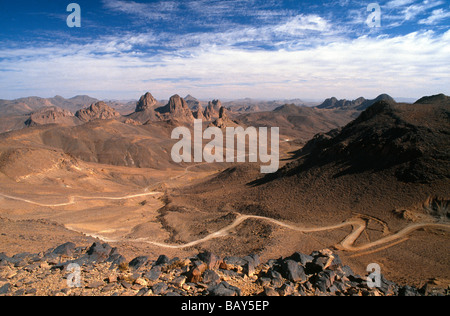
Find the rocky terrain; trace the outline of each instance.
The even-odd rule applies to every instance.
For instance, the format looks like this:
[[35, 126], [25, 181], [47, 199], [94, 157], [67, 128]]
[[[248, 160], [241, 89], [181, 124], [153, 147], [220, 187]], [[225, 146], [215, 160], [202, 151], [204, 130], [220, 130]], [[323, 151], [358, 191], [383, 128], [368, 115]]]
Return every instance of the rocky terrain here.
[[[2, 257], [1, 289], [9, 295], [32, 294], [123, 294], [128, 295], [158, 293], [158, 287], [167, 288], [167, 293], [209, 295], [214, 289], [207, 280], [211, 276], [219, 281], [212, 285], [244, 295], [277, 294], [298, 294], [373, 295], [425, 293], [425, 283], [445, 290], [450, 283], [448, 241], [449, 217], [448, 130], [449, 104], [446, 95], [425, 97], [413, 104], [402, 104], [383, 100], [373, 104], [363, 112], [355, 109], [319, 109], [286, 104], [272, 111], [253, 113], [234, 113], [215, 100], [191, 110], [186, 100], [176, 95], [166, 102], [159, 102], [148, 92], [140, 99], [131, 115], [120, 115], [106, 104], [98, 102], [74, 115], [49, 107], [27, 128], [0, 134], [0, 241]], [[192, 127], [192, 118], [210, 118], [203, 126], [280, 126], [280, 171], [270, 176], [262, 176], [257, 165], [249, 163], [221, 164], [176, 164], [170, 158], [170, 151], [175, 141], [169, 138], [173, 129], [180, 126]], [[379, 264], [385, 277], [399, 285], [391, 292], [368, 289], [357, 279], [371, 262]], [[356, 272], [346, 276], [337, 268], [324, 266], [322, 270], [310, 270], [311, 262], [294, 265], [295, 251], [311, 255], [312, 259], [338, 257]], [[72, 260], [81, 265], [83, 276], [82, 288], [67, 288], [67, 271], [62, 264]], [[186, 260], [171, 259], [155, 281], [145, 277], [161, 253]], [[209, 272], [200, 268], [204, 251], [216, 254], [224, 262]], [[92, 259], [92, 238], [107, 243], [105, 259]], [[68, 256], [61, 258], [51, 250], [38, 253], [68, 240], [81, 246], [70, 245]], [[247, 274], [249, 254], [257, 254], [263, 264], [257, 266], [253, 275]], [[142, 254], [148, 257], [138, 277], [131, 259]], [[290, 280], [285, 269], [296, 268], [300, 281]], [[323, 276], [329, 279], [319, 293], [317, 283]], [[78, 122], [74, 126], [58, 121], [65, 117]], [[229, 269], [227, 258], [235, 258], [239, 264]], [[272, 271], [280, 273], [282, 283], [275, 281]], [[188, 279], [194, 272], [201, 275], [201, 280]], [[314, 252], [318, 249], [332, 249], [333, 253]], [[108, 279], [113, 271], [117, 276], [116, 282]], [[0, 121], [15, 123], [9, 116]], [[171, 281], [185, 282], [177, 287]]]
[[328, 249], [314, 252], [308, 255], [297, 252], [288, 257], [261, 262], [259, 255], [250, 255], [242, 257], [229, 256], [222, 258], [210, 252], [203, 252], [188, 258], [170, 258], [164, 255], [154, 258], [139, 256], [128, 262], [116, 249], [105, 243], [96, 242], [89, 247], [78, 247], [73, 243], [69, 242], [37, 254], [22, 253], [9, 257], [0, 252], [0, 295], [5, 296], [166, 296], [353, 296], [419, 296], [428, 295], [435, 296], [450, 295], [450, 289], [434, 288], [432, 284], [427, 284], [419, 289], [409, 286], [401, 286], [385, 279], [381, 274], [379, 287], [371, 287], [367, 282], [368, 277], [356, 275], [349, 266], [343, 264], [339, 256]]

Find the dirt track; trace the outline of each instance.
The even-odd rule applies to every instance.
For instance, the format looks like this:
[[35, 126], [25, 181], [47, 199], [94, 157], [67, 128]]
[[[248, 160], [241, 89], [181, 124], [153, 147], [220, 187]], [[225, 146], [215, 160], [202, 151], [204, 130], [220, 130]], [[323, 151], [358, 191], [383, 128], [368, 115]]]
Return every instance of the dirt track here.
[[[418, 223], [412, 224], [395, 233], [384, 237], [372, 242], [357, 246], [354, 245], [361, 235], [367, 228], [367, 221], [363, 219], [364, 215], [359, 215], [342, 223], [330, 226], [308, 228], [290, 224], [267, 217], [250, 215], [244, 215], [236, 213], [237, 217], [231, 224], [205, 237], [185, 244], [173, 245], [150, 240], [147, 238], [131, 239], [113, 240], [102, 236], [98, 234], [89, 234], [89, 236], [98, 238], [108, 242], [141, 242], [150, 244], [162, 248], [179, 249], [183, 249], [195, 246], [217, 238], [225, 237], [234, 229], [249, 219], [254, 219], [268, 222], [272, 224], [302, 233], [308, 233], [321, 232], [335, 230], [349, 226], [353, 228], [351, 233], [346, 236], [343, 240], [335, 246], [339, 249], [350, 252], [356, 252], [365, 251], [370, 249], [374, 252], [393, 246], [408, 239], [408, 236], [417, 230], [429, 227], [441, 229], [450, 230], [450, 225], [439, 223]], [[28, 200], [23, 198], [10, 196], [0, 193], [0, 196], [5, 198], [24, 202], [35, 205], [49, 207], [58, 207], [76, 204], [76, 199], [87, 200], [124, 200], [147, 196], [152, 196], [162, 194], [161, 192], [147, 192], [145, 193], [136, 194], [120, 197], [114, 197], [102, 196], [98, 197], [78, 196], [69, 196], [69, 202], [56, 204], [43, 204]], [[78, 232], [86, 234], [83, 230]], [[74, 230], [73, 228], [67, 227], [69, 229]], [[380, 247], [377, 251], [376, 247]]]

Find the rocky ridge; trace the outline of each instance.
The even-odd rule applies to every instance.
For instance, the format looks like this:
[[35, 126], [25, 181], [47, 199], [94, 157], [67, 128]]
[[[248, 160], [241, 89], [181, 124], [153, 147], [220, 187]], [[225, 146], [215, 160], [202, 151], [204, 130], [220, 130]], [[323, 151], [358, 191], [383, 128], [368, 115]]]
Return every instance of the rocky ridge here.
[[56, 107], [46, 107], [48, 108], [43, 108], [32, 113], [31, 113], [29, 117], [24, 123], [25, 126], [30, 127], [48, 124], [52, 124], [63, 123], [69, 125], [76, 125], [76, 119], [70, 111], [66, 110]]
[[384, 101], [392, 103], [396, 103], [394, 99], [390, 96], [386, 94], [382, 94], [374, 99], [365, 99], [363, 96], [355, 100], [348, 100], [344, 99], [340, 100], [334, 97], [327, 99], [321, 104], [316, 108], [321, 109], [353, 109], [359, 111], [363, 111], [365, 110], [374, 104], [380, 101]]
[[338, 255], [327, 249], [313, 252], [309, 255], [295, 252], [291, 257], [268, 260], [264, 264], [256, 254], [243, 257], [227, 257], [221, 258], [209, 252], [203, 252], [193, 257], [181, 259], [161, 255], [155, 260], [145, 256], [140, 256], [128, 262], [117, 250], [108, 244], [96, 242], [89, 247], [79, 247], [70, 242], [38, 254], [22, 253], [9, 257], [0, 252], [0, 296], [228, 296], [397, 296], [448, 295], [450, 290], [436, 290], [429, 283], [420, 289], [409, 286], [400, 286], [381, 277], [381, 286], [377, 288], [369, 288], [365, 278], [355, 274], [349, 266], [344, 265]]
[[110, 107], [104, 102], [100, 101], [91, 105], [91, 106], [85, 109], [80, 110], [76, 112], [75, 116], [83, 122], [89, 122], [98, 119], [106, 120], [111, 119], [117, 118], [121, 116], [117, 111]]

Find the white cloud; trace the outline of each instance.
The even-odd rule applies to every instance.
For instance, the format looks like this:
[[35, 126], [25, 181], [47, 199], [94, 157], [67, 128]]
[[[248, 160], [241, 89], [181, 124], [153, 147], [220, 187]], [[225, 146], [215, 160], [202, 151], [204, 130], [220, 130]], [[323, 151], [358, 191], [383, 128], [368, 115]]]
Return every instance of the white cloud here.
[[425, 11], [435, 7], [443, 4], [443, 1], [438, 1], [426, 0], [421, 3], [408, 6], [403, 12], [405, 21], [409, 21], [415, 19], [418, 15], [424, 13]]
[[[418, 97], [439, 92], [450, 94], [450, 75], [447, 71], [450, 53], [450, 31], [440, 35], [431, 32], [417, 33], [394, 37], [381, 36], [376, 38], [362, 37], [352, 40], [335, 41], [297, 50], [280, 49], [273, 51], [240, 49], [225, 45], [213, 45], [190, 48], [176, 54], [168, 53], [152, 56], [133, 51], [131, 43], [141, 41], [145, 37], [111, 38], [107, 41], [99, 40], [91, 44], [66, 46], [56, 45], [46, 48], [0, 49], [0, 55], [6, 59], [0, 60], [0, 69], [10, 69], [0, 79], [2, 97], [17, 97], [26, 95], [59, 94], [70, 96], [81, 93], [100, 98], [138, 98], [144, 91], [150, 91], [160, 99], [167, 98], [175, 93], [184, 94], [190, 93], [198, 97], [211, 98], [255, 97], [274, 98], [322, 98], [334, 95], [341, 98], [374, 97], [383, 92], [396, 96]], [[100, 55], [97, 47], [104, 47]]]
[[440, 22], [445, 19], [450, 18], [450, 11], [445, 11], [442, 9], [436, 9], [438, 10], [433, 10], [432, 14], [428, 18], [420, 20], [419, 23], [420, 24], [430, 25], [434, 25], [439, 22]]
[[389, 9], [402, 7], [408, 5], [412, 4], [415, 0], [393, 0], [386, 3], [385, 7]]
[[142, 18], [150, 20], [159, 20], [166, 19], [170, 18], [175, 10], [177, 9], [178, 5], [176, 1], [162, 1], [146, 3], [137, 2], [133, 1], [119, 0], [103, 0], [103, 3], [106, 8], [110, 10], [136, 16]]
[[277, 32], [285, 33], [291, 35], [295, 35], [306, 30], [309, 31], [317, 31], [322, 32], [326, 31], [330, 29], [328, 22], [321, 17], [317, 15], [299, 15], [292, 18], [285, 23], [277, 26], [273, 29]]

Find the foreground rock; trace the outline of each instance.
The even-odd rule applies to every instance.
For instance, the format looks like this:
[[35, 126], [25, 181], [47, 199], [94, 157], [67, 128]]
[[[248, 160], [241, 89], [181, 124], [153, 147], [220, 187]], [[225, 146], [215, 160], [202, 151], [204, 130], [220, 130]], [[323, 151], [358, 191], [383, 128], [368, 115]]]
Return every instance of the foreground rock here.
[[204, 252], [190, 258], [169, 258], [163, 255], [154, 259], [144, 256], [140, 256], [128, 262], [116, 249], [107, 244], [95, 243], [89, 247], [78, 247], [72, 243], [67, 243], [39, 254], [22, 253], [9, 257], [0, 253], [0, 295], [5, 296], [142, 296], [332, 296], [402, 296], [449, 295], [449, 290], [437, 290], [427, 285], [420, 289], [408, 286], [400, 286], [381, 277], [381, 287], [371, 288], [367, 285], [366, 278], [356, 275], [350, 267], [343, 265], [338, 255], [329, 250], [316, 251], [309, 255], [296, 253], [289, 257], [271, 260], [263, 264], [257, 254], [243, 257], [229, 257], [221, 258], [209, 252]]

